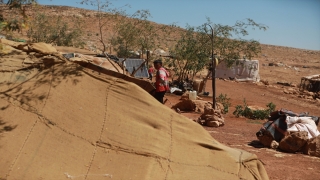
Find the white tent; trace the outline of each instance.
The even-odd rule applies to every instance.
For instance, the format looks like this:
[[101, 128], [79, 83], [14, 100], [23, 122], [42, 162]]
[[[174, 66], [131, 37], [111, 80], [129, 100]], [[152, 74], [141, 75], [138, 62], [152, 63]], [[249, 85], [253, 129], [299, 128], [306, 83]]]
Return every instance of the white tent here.
[[237, 80], [238, 81], [253, 81], [258, 82], [260, 81], [259, 68], [259, 61], [257, 60], [245, 60], [241, 59], [243, 60], [238, 60], [238, 62], [234, 63], [231, 67], [227, 67], [225, 63], [223, 62], [219, 64], [218, 65], [216, 69], [216, 77], [219, 78], [225, 78], [223, 79], [233, 78]]

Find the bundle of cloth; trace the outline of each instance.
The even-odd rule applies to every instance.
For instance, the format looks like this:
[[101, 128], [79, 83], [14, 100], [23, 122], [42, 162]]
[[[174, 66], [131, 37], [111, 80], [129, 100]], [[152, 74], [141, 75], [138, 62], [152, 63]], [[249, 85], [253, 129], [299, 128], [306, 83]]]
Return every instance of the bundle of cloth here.
[[257, 137], [263, 145], [267, 146], [271, 146], [273, 141], [280, 142], [284, 137], [288, 135], [296, 132], [300, 132], [304, 131], [308, 133], [307, 135], [308, 139], [314, 138], [320, 135], [320, 133], [317, 128], [320, 118], [315, 116], [312, 116], [305, 112], [301, 113], [295, 113], [291, 111], [284, 109], [279, 110], [271, 113], [267, 122], [263, 124], [261, 128], [256, 134]]
[[[288, 127], [287, 131], [290, 132], [297, 132], [304, 131], [308, 132], [308, 139], [310, 139], [318, 136], [320, 133], [317, 128], [317, 125], [319, 121], [319, 119], [318, 117], [302, 117], [294, 116], [296, 117], [288, 116], [286, 118], [286, 122]], [[316, 118], [318, 119], [316, 122], [315, 120]]]

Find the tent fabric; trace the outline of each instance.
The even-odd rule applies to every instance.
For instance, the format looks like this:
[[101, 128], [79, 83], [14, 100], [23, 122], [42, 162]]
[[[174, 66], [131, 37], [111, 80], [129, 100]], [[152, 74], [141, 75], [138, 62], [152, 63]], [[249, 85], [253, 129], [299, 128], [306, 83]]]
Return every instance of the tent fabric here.
[[226, 67], [228, 66], [223, 62], [217, 65], [216, 70], [216, 77], [218, 78], [222, 78], [226, 79], [230, 78], [235, 79], [238, 81], [253, 81], [258, 82], [260, 81], [259, 68], [259, 61], [257, 60], [237, 60], [237, 62], [230, 67]]
[[86, 179], [90, 180], [119, 179], [156, 180], [201, 179], [255, 179], [260, 180], [269, 179], [262, 164], [255, 155], [242, 150], [231, 148], [219, 143], [200, 125], [175, 112], [159, 103], [145, 90], [136, 84], [125, 80], [124, 75], [116, 72], [102, 73], [92, 70], [95, 66], [90, 68], [74, 63], [65, 63], [63, 64], [55, 64], [35, 73], [30, 74], [22, 81], [17, 82], [7, 78], [7, 83], [0, 83], [0, 122], [7, 127], [5, 133], [1, 133], [0, 140], [0, 179], [14, 180], [35, 179]]

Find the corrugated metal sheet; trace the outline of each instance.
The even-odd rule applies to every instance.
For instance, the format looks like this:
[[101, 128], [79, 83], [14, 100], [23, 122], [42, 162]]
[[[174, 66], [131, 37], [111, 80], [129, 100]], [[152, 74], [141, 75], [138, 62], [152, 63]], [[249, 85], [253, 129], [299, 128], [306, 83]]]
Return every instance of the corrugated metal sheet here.
[[[130, 74], [141, 65], [144, 61], [143, 59], [135, 59], [127, 58], [127, 60], [125, 62], [125, 66], [128, 71]], [[148, 69], [146, 65], [144, 65], [141, 69], [136, 72], [135, 77], [140, 78], [148, 78]], [[125, 58], [119, 58], [120, 64], [121, 64], [124, 59]]]

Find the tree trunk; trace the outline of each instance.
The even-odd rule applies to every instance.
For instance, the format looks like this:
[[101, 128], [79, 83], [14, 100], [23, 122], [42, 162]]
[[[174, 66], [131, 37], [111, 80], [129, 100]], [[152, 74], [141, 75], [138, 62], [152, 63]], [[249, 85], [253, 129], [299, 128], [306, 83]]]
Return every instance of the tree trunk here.
[[212, 71], [209, 70], [207, 75], [206, 76], [203, 80], [203, 87], [202, 92], [198, 92], [201, 93], [205, 92], [206, 86], [207, 81], [210, 76], [212, 72]]

